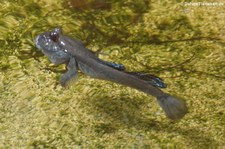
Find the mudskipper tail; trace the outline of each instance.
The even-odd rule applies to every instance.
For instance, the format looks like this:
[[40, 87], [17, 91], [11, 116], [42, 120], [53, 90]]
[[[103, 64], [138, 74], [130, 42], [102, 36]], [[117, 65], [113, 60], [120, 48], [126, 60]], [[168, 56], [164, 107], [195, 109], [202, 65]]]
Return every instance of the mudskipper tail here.
[[175, 120], [182, 118], [188, 111], [186, 106], [185, 102], [179, 99], [168, 94], [165, 94], [165, 95], [158, 97], [157, 98], [157, 102], [158, 100], [159, 104], [166, 114], [168, 118]]
[[[168, 118], [175, 120], [182, 118], [187, 112], [187, 108], [185, 102], [179, 99], [168, 94], [166, 94], [161, 91], [157, 97], [157, 100], [159, 104], [166, 114]], [[149, 74], [142, 73], [136, 72], [125, 72], [136, 77], [147, 82], [149, 84], [155, 87], [162, 88], [166, 88], [167, 86], [163, 81], [162, 79], [156, 76]]]

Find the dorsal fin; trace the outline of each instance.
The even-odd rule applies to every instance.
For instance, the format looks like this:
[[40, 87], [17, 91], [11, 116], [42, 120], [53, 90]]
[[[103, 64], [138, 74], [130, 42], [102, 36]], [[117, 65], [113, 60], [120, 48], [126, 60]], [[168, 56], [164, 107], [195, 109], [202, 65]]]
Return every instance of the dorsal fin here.
[[147, 81], [149, 83], [154, 86], [161, 88], [166, 88], [167, 86], [163, 81], [162, 79], [154, 75], [150, 74], [143, 73], [139, 72], [125, 72], [139, 78], [140, 79]]
[[113, 68], [120, 71], [125, 71], [125, 69], [126, 69], [124, 65], [116, 63], [105, 61], [101, 60], [100, 62], [103, 64]]

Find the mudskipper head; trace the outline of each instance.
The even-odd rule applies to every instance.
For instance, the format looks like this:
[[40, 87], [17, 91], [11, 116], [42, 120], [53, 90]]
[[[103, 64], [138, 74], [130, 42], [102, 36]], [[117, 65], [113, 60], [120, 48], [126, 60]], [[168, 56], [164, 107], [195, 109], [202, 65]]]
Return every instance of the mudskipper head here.
[[62, 32], [60, 28], [55, 28], [55, 29], [49, 32], [45, 32], [39, 35], [35, 38], [35, 43], [37, 48], [41, 50], [42, 50], [43, 53], [46, 54], [50, 52], [55, 52], [61, 50], [62, 50], [59, 45], [59, 39], [62, 34]]
[[68, 61], [69, 60], [69, 56], [66, 52], [65, 54], [65, 48], [59, 45], [61, 44], [60, 39], [63, 35], [62, 36], [62, 32], [60, 28], [55, 28], [54, 30], [47, 32], [42, 33], [35, 38], [35, 41], [36, 47], [42, 51], [42, 53], [48, 57], [52, 63], [56, 64], [60, 64]]

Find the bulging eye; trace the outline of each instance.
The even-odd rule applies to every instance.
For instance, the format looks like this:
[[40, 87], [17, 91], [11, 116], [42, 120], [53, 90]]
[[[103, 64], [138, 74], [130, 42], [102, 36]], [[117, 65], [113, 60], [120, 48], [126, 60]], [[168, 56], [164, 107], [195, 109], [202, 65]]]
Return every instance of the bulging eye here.
[[53, 32], [50, 33], [50, 39], [55, 42], [57, 42], [59, 38], [59, 34], [58, 33], [53, 31]]
[[50, 33], [50, 39], [54, 42], [58, 42], [60, 35], [62, 35], [62, 33], [61, 28], [58, 27], [56, 28], [52, 31]]

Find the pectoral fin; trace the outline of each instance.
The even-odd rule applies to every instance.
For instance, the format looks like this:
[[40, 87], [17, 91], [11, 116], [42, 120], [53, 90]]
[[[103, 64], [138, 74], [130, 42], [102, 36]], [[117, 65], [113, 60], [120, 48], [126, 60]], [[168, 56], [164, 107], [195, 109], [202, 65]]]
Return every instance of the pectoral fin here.
[[70, 83], [68, 82], [70, 82], [78, 77], [77, 68], [77, 63], [75, 59], [76, 58], [71, 57], [67, 65], [67, 67], [68, 71], [62, 75], [60, 80], [60, 84], [65, 87], [66, 86]]

